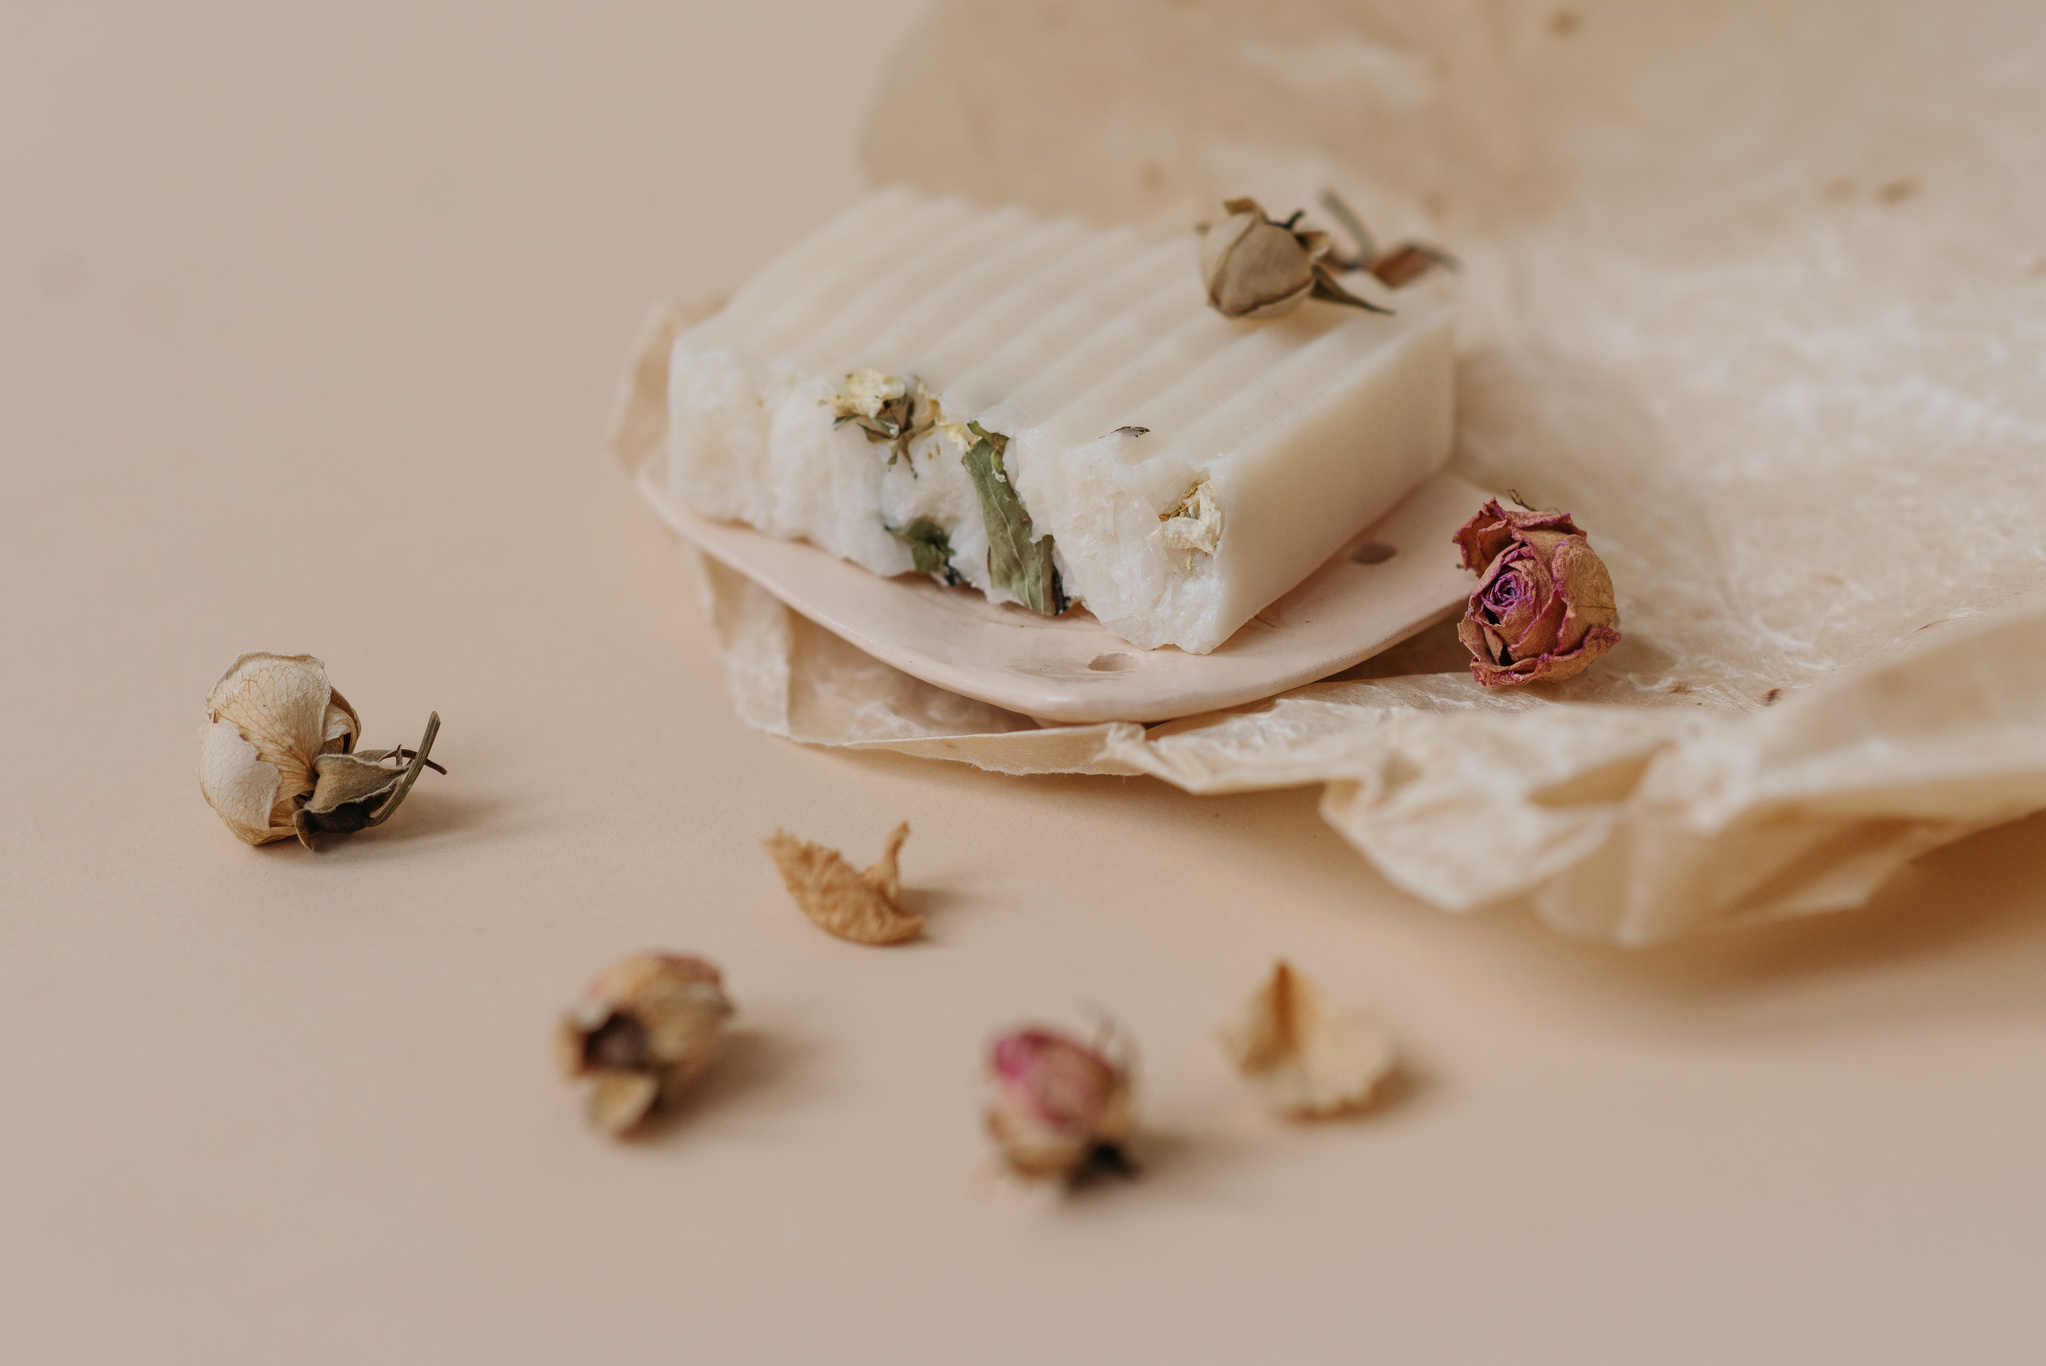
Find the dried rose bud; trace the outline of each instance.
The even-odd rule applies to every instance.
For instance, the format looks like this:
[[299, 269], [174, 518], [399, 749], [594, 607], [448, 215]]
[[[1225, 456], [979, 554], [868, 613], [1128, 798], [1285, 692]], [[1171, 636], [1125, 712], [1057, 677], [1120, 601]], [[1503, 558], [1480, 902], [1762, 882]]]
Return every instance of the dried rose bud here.
[[1026, 1178], [1080, 1180], [1094, 1174], [1132, 1171], [1125, 1147], [1133, 1131], [1130, 1068], [1105, 1049], [1086, 1045], [1045, 1027], [1023, 1027], [1001, 1035], [989, 1047], [989, 1071], [995, 1094], [985, 1120], [1010, 1168]]
[[1270, 219], [1253, 198], [1227, 200], [1223, 206], [1227, 219], [1203, 229], [1199, 264], [1210, 305], [1227, 318], [1271, 319], [1289, 314], [1311, 297], [1382, 313], [1391, 312], [1343, 290], [1325, 263], [1333, 244], [1326, 232], [1296, 230], [1299, 211], [1283, 222]]
[[1466, 568], [1482, 572], [1458, 629], [1459, 640], [1473, 653], [1472, 675], [1484, 686], [1497, 687], [1566, 679], [1582, 671], [1620, 640], [1611, 575], [1567, 513], [1508, 510], [1493, 499], [1454, 535]]
[[719, 968], [701, 957], [645, 952], [622, 959], [591, 981], [580, 1004], [561, 1018], [556, 1037], [557, 1059], [566, 1077], [592, 1076], [588, 1105], [590, 1123], [613, 1137], [639, 1124], [711, 1058], [734, 1007], [724, 993]]
[[419, 749], [353, 750], [362, 725], [353, 707], [331, 685], [320, 659], [252, 652], [240, 655], [207, 696], [208, 719], [201, 728], [201, 792], [239, 839], [258, 845], [295, 835], [310, 848], [320, 835], [346, 833], [382, 823], [401, 804], [423, 766], [446, 772], [427, 758], [438, 729], [438, 714], [431, 715]]

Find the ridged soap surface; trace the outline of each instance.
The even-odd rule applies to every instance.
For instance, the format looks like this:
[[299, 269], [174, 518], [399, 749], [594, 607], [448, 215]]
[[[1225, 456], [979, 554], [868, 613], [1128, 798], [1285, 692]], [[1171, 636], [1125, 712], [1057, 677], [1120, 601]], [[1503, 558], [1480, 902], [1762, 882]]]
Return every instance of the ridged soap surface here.
[[[761, 272], [714, 318], [678, 338], [671, 368], [671, 490], [701, 513], [808, 540], [884, 576], [912, 571], [911, 551], [889, 531], [926, 517], [948, 531], [955, 573], [992, 597], [980, 500], [962, 463], [963, 445], [941, 429], [918, 438], [904, 460], [849, 425], [833, 430], [833, 402], [851, 373], [869, 369], [923, 383], [955, 424], [974, 419], [1009, 438], [1005, 467], [1038, 535], [1052, 534], [1065, 591], [1132, 644], [1210, 651], [1446, 461], [1451, 439], [1451, 307], [1432, 291], [1375, 292], [1375, 282], [1345, 282], [1396, 309], [1392, 318], [1316, 301], [1275, 322], [1227, 321], [1206, 305], [1194, 235], [1167, 241], [892, 187], [872, 194]], [[1213, 552], [1166, 548], [1154, 533], [1204, 480], [1221, 510], [1221, 537]]]

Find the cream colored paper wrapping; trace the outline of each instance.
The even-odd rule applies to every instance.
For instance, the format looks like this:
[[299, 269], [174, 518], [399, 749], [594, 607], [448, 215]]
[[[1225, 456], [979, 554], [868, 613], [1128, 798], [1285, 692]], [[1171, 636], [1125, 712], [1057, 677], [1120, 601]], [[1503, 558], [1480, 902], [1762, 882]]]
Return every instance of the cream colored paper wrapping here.
[[2046, 560], [2046, 8], [2021, 3], [1677, 0], [1557, 5], [1488, 0], [1271, 4], [1106, 0], [1075, 6], [943, 2], [895, 59], [865, 135], [871, 177], [1177, 232], [1245, 192], [1283, 214], [1336, 187], [1389, 243], [1417, 235], [1461, 259], [1458, 473], [1573, 512], [1614, 572], [1625, 640], [1588, 673], [1565, 684], [1487, 694], [1432, 635], [1355, 672], [1238, 712], [1165, 724], [1048, 728], [905, 678], [789, 613], [748, 582], [712, 566], [705, 579], [741, 712], [752, 725], [810, 743], [883, 747], [1013, 772], [1147, 772], [1194, 792], [1326, 783], [1323, 814], [1391, 880], [1446, 910], [1523, 900], [1565, 932], [1640, 945], [1725, 917], [1802, 913], [1857, 905], [1904, 860], [1971, 831], [2046, 806], [2046, 612], [2028, 596]]

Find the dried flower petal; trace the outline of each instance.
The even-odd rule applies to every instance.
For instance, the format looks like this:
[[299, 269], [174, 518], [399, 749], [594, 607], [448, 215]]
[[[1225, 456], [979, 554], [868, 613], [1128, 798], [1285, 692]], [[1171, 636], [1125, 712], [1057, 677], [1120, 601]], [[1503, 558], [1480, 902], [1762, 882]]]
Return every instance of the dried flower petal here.
[[202, 794], [238, 838], [257, 845], [291, 835], [291, 827], [272, 829], [271, 819], [281, 781], [280, 768], [263, 760], [257, 747], [245, 739], [234, 723], [223, 721], [202, 723], [200, 730], [201, 748], [200, 777]]
[[796, 904], [816, 924], [838, 937], [866, 944], [892, 944], [917, 936], [924, 923], [923, 918], [901, 911], [898, 854], [910, 831], [907, 822], [893, 830], [880, 861], [864, 871], [855, 870], [837, 851], [793, 837], [780, 829], [763, 843]]
[[1030, 1026], [1009, 1031], [991, 1042], [988, 1063], [994, 1095], [985, 1120], [1011, 1170], [1027, 1178], [1079, 1178], [1095, 1171], [1128, 1171], [1126, 1147], [1134, 1128], [1130, 1068], [1106, 1049], [1087, 1045], [1049, 1028]]
[[1389, 288], [1398, 289], [1438, 268], [1455, 268], [1455, 259], [1442, 251], [1416, 242], [1408, 242], [1372, 260], [1365, 269]]
[[717, 966], [697, 956], [645, 952], [619, 960], [590, 983], [581, 1002], [561, 1018], [556, 1033], [556, 1060], [567, 1077], [592, 1076], [588, 1115], [593, 1126], [614, 1137], [640, 1123], [714, 1055], [726, 1020], [734, 1013]]
[[1384, 1030], [1362, 1017], [1328, 1012], [1313, 985], [1280, 960], [1263, 986], [1249, 999], [1239, 1020], [1222, 1031], [1222, 1042], [1242, 1074], [1274, 1109], [1297, 1118], [1326, 1116], [1362, 1106], [1395, 1060], [1392, 1042]]
[[[293, 835], [293, 817], [302, 798], [314, 789], [313, 763], [320, 754], [349, 752], [361, 726], [354, 709], [332, 688], [320, 659], [308, 655], [285, 656], [253, 651], [239, 656], [208, 694], [208, 723], [201, 728], [201, 791], [239, 838], [257, 845]], [[270, 804], [260, 814], [256, 804], [267, 789]]]

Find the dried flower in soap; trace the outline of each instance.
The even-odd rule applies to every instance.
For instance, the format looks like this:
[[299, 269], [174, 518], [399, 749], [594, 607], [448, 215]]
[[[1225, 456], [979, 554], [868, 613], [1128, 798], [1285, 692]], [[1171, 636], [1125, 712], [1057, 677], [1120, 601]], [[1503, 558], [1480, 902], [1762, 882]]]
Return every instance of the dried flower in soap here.
[[1620, 640], [1613, 587], [1608, 570], [1568, 514], [1506, 509], [1493, 499], [1454, 535], [1466, 568], [1482, 573], [1457, 634], [1473, 656], [1472, 671], [1479, 684], [1496, 687], [1566, 679], [1581, 672]]
[[893, 830], [880, 861], [864, 871], [856, 870], [835, 850], [795, 838], [780, 829], [762, 844], [775, 864], [791, 897], [808, 917], [833, 935], [860, 943], [878, 945], [897, 943], [917, 936], [924, 923], [924, 918], [906, 913], [900, 907], [899, 852], [910, 832], [907, 822]]
[[[859, 427], [869, 443], [890, 445], [889, 466], [908, 457], [911, 442], [934, 429], [944, 416], [936, 399], [919, 380], [907, 380], [868, 368], [847, 374], [843, 388], [833, 397], [834, 429], [849, 422]], [[915, 475], [913, 460], [909, 469]]]
[[239, 839], [258, 845], [295, 835], [310, 848], [320, 835], [348, 833], [379, 824], [398, 809], [423, 766], [446, 772], [428, 758], [440, 721], [432, 714], [418, 749], [354, 750], [362, 726], [355, 710], [330, 684], [321, 661], [309, 655], [286, 656], [253, 651], [240, 656], [209, 692], [201, 735], [201, 792]]
[[717, 967], [701, 957], [647, 952], [631, 955], [608, 968], [590, 983], [581, 1002], [560, 1019], [556, 1036], [556, 1057], [566, 1077], [592, 1077], [588, 1106], [590, 1123], [613, 1137], [639, 1124], [659, 1105], [671, 1100], [682, 1084], [708, 1061], [718, 1046], [724, 1024], [734, 1012]]
[[1006, 1032], [991, 1043], [988, 1064], [994, 1095], [985, 1120], [1008, 1166], [1023, 1177], [1080, 1180], [1100, 1173], [1127, 1173], [1133, 1170], [1126, 1148], [1133, 1131], [1131, 1068], [1114, 1038], [1104, 1038], [1091, 1047], [1049, 1028], [1030, 1026]]
[[1363, 1017], [1328, 1012], [1314, 986], [1282, 960], [1246, 1004], [1240, 1018], [1222, 1031], [1222, 1042], [1243, 1076], [1274, 1109], [1296, 1118], [1322, 1117], [1363, 1106], [1377, 1082], [1393, 1067], [1394, 1051], [1389, 1035]]
[[1221, 508], [1209, 480], [1202, 479], [1180, 502], [1159, 517], [1162, 524], [1149, 539], [1162, 549], [1195, 552], [1212, 556], [1218, 548], [1224, 525]]
[[1391, 312], [1343, 290], [1325, 263], [1333, 243], [1325, 232], [1295, 230], [1301, 211], [1282, 221], [1271, 220], [1253, 198], [1227, 200], [1223, 207], [1228, 216], [1221, 223], [1201, 228], [1200, 266], [1210, 305], [1228, 318], [1271, 319], [1289, 314], [1311, 297], [1382, 313]]

